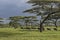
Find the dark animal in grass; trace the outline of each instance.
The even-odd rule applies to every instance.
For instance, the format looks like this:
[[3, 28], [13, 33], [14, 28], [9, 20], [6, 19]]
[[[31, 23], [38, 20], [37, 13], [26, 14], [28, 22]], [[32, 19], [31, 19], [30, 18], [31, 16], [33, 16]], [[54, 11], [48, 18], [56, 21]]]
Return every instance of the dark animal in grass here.
[[47, 28], [47, 30], [52, 30], [49, 28]]
[[33, 28], [31, 29], [35, 29], [37, 28]]
[[40, 29], [39, 27], [38, 29]]
[[27, 27], [26, 29], [31, 29]]
[[21, 29], [24, 29], [22, 26]]
[[[44, 27], [43, 30], [45, 30]], [[39, 27], [38, 29], [40, 29]]]
[[57, 28], [52, 28], [56, 31], [57, 31]]

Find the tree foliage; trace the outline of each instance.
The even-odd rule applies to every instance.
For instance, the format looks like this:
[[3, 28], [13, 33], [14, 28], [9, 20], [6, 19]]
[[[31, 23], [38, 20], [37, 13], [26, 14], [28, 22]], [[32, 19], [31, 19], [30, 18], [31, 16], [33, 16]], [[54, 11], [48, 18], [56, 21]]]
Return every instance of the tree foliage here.
[[[30, 0], [30, 1], [28, 1], [29, 4], [32, 4], [33, 7], [31, 9], [26, 10], [24, 12], [34, 13], [41, 16], [43, 18], [43, 21], [40, 23], [40, 32], [42, 32], [43, 30], [44, 29], [43, 24], [47, 19], [56, 19], [56, 18], [60, 18], [58, 15], [58, 14], [60, 14], [60, 1], [59, 0]], [[53, 15], [54, 17], [50, 16]], [[56, 14], [57, 14], [57, 15]], [[44, 17], [44, 18], [43, 17]]]

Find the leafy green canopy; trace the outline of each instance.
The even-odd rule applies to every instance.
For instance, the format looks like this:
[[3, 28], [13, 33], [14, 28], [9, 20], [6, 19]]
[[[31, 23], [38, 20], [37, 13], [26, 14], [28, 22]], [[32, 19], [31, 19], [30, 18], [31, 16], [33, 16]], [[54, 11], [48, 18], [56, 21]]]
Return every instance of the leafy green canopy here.
[[[30, 4], [32, 4], [33, 7], [24, 11], [25, 14], [25, 12], [32, 13], [33, 13], [41, 16], [43, 19], [43, 20], [40, 24], [40, 32], [42, 32], [44, 28], [43, 25], [43, 24], [46, 20], [50, 18], [53, 19], [60, 18], [58, 15], [55, 14], [60, 14], [60, 1], [58, 0], [31, 0], [27, 2]], [[43, 17], [44, 17], [45, 18], [43, 18]]]

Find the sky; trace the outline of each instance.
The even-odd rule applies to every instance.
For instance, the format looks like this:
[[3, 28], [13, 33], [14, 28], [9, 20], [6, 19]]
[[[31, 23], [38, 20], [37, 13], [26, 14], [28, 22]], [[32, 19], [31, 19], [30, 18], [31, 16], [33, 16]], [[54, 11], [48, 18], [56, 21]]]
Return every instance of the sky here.
[[[12, 16], [33, 16], [31, 15], [35, 16], [33, 15], [35, 14], [23, 13], [24, 10], [29, 9], [33, 6], [29, 5], [31, 4], [25, 3], [29, 0], [0, 0], [0, 19], [1, 17], [4, 18], [8, 18]], [[7, 22], [9, 21], [5, 20], [3, 20]], [[56, 7], [55, 5], [54, 7]], [[41, 17], [40, 16], [40, 18], [41, 18]], [[39, 18], [38, 17], [38, 19], [39, 19]]]
[[0, 0], [0, 17], [5, 18], [7, 18], [11, 16], [24, 16], [28, 15], [26, 16], [32, 15], [34, 14], [23, 13], [23, 11], [30, 8], [32, 6], [30, 5], [27, 3], [25, 3], [29, 0]]

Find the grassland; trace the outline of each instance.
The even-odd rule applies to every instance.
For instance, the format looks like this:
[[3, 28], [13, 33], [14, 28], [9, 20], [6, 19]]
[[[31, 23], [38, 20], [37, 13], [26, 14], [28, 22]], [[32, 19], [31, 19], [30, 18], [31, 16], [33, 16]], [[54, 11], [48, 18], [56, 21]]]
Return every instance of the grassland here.
[[59, 30], [57, 31], [51, 30], [53, 31], [47, 31], [47, 30], [41, 33], [37, 30], [32, 30], [34, 31], [30, 30], [24, 30], [17, 28], [18, 29], [10, 28], [0, 28], [0, 40], [60, 40], [60, 31]]

